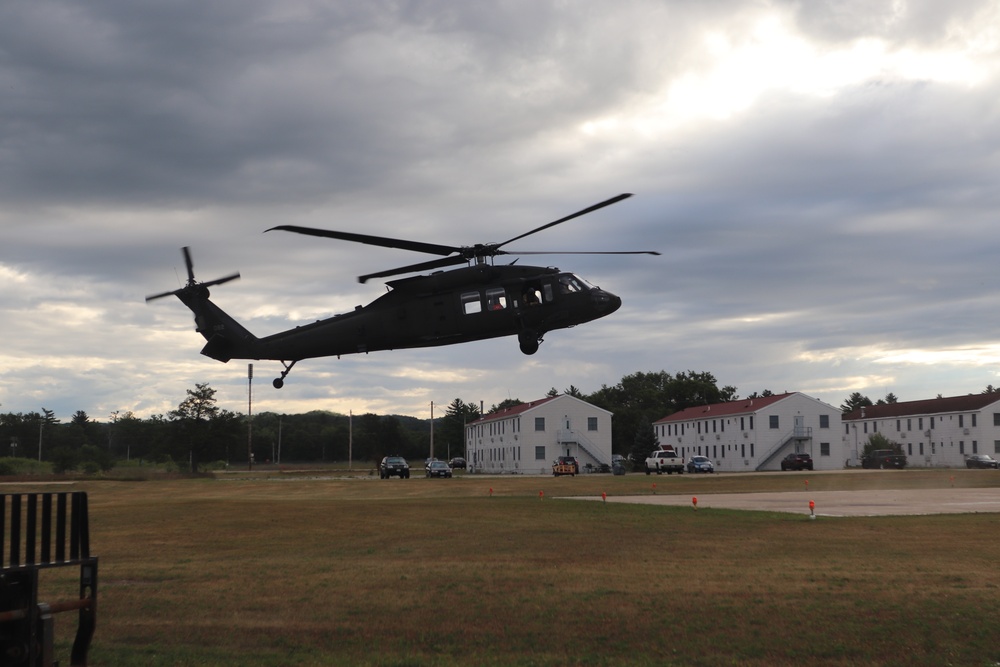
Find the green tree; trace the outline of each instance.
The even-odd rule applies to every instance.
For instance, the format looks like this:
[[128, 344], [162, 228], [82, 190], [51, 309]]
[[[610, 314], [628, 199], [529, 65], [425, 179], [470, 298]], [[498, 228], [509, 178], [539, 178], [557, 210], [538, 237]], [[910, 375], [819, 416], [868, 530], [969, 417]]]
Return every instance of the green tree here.
[[197, 472], [197, 466], [205, 449], [207, 449], [210, 440], [211, 422], [218, 416], [220, 411], [216, 403], [215, 395], [216, 391], [206, 383], [196, 383], [194, 390], [188, 389], [186, 398], [179, 404], [177, 408], [169, 413], [170, 419], [179, 425], [183, 441], [187, 446], [187, 453], [192, 473]]
[[736, 388], [729, 386], [718, 389], [716, 378], [711, 373], [688, 371], [672, 375], [665, 371], [644, 373], [640, 372], [624, 376], [618, 384], [613, 386], [602, 385], [601, 389], [588, 396], [586, 400], [613, 413], [612, 433], [613, 449], [616, 453], [631, 452], [634, 436], [643, 425], [652, 423], [675, 412], [690, 407], [728, 401], [736, 396]]
[[522, 400], [515, 398], [508, 398], [493, 406], [489, 409], [488, 414], [500, 411], [509, 408], [518, 406], [523, 404]]
[[451, 456], [465, 456], [465, 424], [480, 418], [480, 410], [476, 404], [463, 402], [460, 398], [456, 398], [449, 404], [444, 416], [436, 426], [435, 445], [435, 452], [451, 452]]
[[882, 433], [875, 433], [870, 435], [863, 447], [861, 454], [862, 457], [868, 457], [873, 451], [880, 450], [884, 450], [888, 449], [897, 454], [904, 454], [902, 444], [892, 441]]
[[876, 401], [876, 405], [881, 405], [894, 404], [898, 402], [898, 399], [893, 392], [888, 392], [884, 398], [881, 398]]
[[869, 407], [873, 405], [871, 399], [863, 395], [859, 392], [853, 392], [841, 406], [842, 413], [846, 414], [863, 407]]
[[642, 422], [637, 427], [632, 441], [632, 445], [628, 453], [630, 459], [636, 467], [657, 448], [657, 439], [653, 425], [649, 422]]

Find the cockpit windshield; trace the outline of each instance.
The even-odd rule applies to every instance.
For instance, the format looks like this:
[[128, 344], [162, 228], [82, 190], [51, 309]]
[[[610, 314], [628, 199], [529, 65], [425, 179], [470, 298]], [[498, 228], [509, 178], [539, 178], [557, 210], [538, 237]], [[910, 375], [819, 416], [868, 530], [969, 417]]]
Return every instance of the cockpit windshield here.
[[572, 274], [561, 274], [558, 279], [559, 283], [559, 291], [563, 294], [568, 294], [586, 291], [588, 289], [584, 281]]

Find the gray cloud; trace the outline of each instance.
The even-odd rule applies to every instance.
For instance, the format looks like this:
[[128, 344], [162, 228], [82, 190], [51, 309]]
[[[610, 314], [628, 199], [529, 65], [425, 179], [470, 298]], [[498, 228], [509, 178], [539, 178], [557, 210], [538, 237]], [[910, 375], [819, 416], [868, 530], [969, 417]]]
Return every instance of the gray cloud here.
[[[624, 297], [623, 309], [610, 318], [548, 336], [538, 355], [523, 358], [511, 338], [454, 347], [302, 362], [280, 394], [262, 387], [261, 409], [365, 409], [417, 413], [432, 401], [539, 397], [551, 386], [593, 390], [636, 370], [708, 370], [745, 393], [766, 388], [809, 391], [836, 405], [853, 390], [911, 398], [974, 391], [995, 383], [995, 270], [999, 127], [998, 54], [992, 3], [700, 2], [635, 1], [569, 9], [553, 3], [517, 2], [491, 8], [436, 2], [239, 2], [144, 5], [122, 2], [12, 4], [0, 8], [0, 316], [4, 323], [0, 401], [5, 412], [54, 407], [63, 418], [80, 408], [101, 419], [112, 411], [163, 412], [175, 406], [194, 382], [210, 381], [230, 409], [242, 410], [246, 366], [203, 359], [188, 311], [170, 299], [147, 306], [142, 296], [175, 287], [185, 278], [179, 247], [192, 245], [199, 279], [211, 279], [238, 270], [244, 279], [212, 290], [217, 302], [261, 335], [367, 303], [385, 291], [381, 284], [357, 285], [354, 276], [421, 260], [405, 252], [262, 231], [283, 222], [456, 244], [501, 241], [623, 191], [638, 193], [631, 200], [516, 243], [524, 250], [657, 249], [662, 258], [542, 257]], [[736, 69], [768, 48], [789, 48], [816, 72], [780, 74], [790, 61], [761, 58], [755, 69]], [[863, 76], [828, 77], [831, 62]], [[277, 373], [277, 363], [259, 362], [258, 377]], [[722, 114], [715, 96], [741, 102]], [[892, 350], [917, 353], [884, 361]]]

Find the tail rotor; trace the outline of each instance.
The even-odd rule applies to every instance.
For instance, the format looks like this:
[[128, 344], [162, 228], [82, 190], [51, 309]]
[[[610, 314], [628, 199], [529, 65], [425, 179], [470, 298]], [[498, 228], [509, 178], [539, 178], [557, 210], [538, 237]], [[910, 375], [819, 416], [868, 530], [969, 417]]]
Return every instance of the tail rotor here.
[[150, 295], [145, 298], [146, 302], [170, 296], [187, 297], [199, 296], [207, 299], [209, 295], [208, 287], [222, 284], [241, 278], [238, 272], [210, 281], [198, 282], [194, 276], [193, 263], [189, 247], [182, 248], [188, 278], [186, 284], [178, 289]]

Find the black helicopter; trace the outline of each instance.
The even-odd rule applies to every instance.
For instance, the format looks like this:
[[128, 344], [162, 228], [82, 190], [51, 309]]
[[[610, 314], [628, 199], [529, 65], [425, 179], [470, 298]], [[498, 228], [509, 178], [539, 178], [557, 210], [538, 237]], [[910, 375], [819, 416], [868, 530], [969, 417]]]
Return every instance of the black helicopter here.
[[232, 359], [277, 360], [285, 367], [272, 386], [280, 389], [293, 366], [302, 359], [395, 349], [441, 346], [516, 334], [523, 354], [534, 354], [547, 331], [575, 326], [610, 314], [620, 307], [621, 299], [557, 268], [494, 264], [493, 259], [500, 255], [555, 254], [661, 254], [653, 251], [570, 252], [515, 252], [501, 249], [507, 244], [628, 198], [631, 194], [622, 194], [502, 242], [457, 247], [281, 224], [271, 229], [440, 255], [438, 259], [358, 277], [361, 283], [373, 278], [435, 270], [466, 263], [464, 268], [387, 281], [388, 292], [366, 306], [358, 306], [352, 311], [259, 339], [211, 301], [208, 288], [240, 278], [239, 273], [203, 283], [195, 280], [190, 250], [183, 248], [188, 280], [182, 288], [145, 297], [147, 302], [174, 294], [194, 313], [196, 330], [208, 341], [200, 353], [225, 363]]

